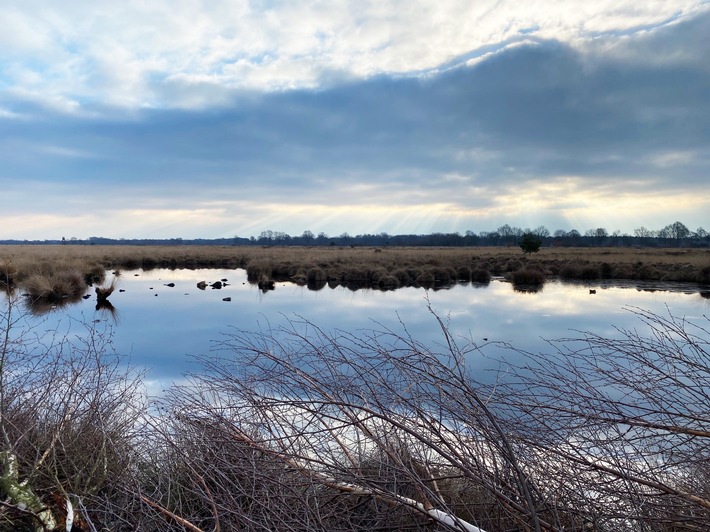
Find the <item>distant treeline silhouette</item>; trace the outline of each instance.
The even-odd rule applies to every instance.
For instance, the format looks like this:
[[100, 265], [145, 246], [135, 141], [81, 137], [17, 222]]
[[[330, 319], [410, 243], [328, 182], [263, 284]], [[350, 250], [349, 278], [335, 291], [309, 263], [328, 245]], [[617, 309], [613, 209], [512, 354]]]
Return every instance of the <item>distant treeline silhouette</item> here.
[[323, 232], [316, 234], [308, 230], [296, 237], [283, 232], [268, 230], [261, 232], [259, 236], [206, 239], [194, 239], [172, 238], [166, 239], [116, 239], [101, 237], [91, 237], [87, 239], [65, 238], [54, 240], [0, 240], [1, 244], [125, 245], [188, 245], [291, 246], [430, 246], [443, 247], [478, 246], [517, 246], [520, 239], [525, 233], [532, 233], [540, 237], [543, 246], [582, 247], [710, 247], [710, 233], [701, 227], [694, 231], [677, 221], [658, 230], [652, 230], [642, 227], [635, 229], [633, 235], [616, 230], [610, 233], [603, 227], [588, 229], [583, 234], [575, 229], [550, 231], [544, 226], [523, 229], [506, 224], [493, 231], [482, 231], [478, 233], [468, 230], [464, 232], [393, 235], [386, 233], [351, 235], [343, 233], [338, 236], [330, 236]]

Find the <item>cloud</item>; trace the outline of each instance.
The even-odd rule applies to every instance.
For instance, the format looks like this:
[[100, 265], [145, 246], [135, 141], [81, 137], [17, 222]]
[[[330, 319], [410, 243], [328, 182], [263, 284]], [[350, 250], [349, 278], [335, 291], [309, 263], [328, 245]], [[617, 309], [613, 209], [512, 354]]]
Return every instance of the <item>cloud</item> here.
[[[226, 236], [271, 229], [297, 234], [306, 229], [330, 232], [421, 232], [492, 228], [505, 223], [565, 227], [611, 223], [627, 232], [639, 225], [660, 226], [683, 214], [691, 227], [705, 223], [710, 111], [710, 72], [705, 62], [710, 13], [694, 14], [692, 2], [676, 13], [657, 8], [594, 10], [573, 39], [573, 11], [510, 14], [479, 11], [458, 18], [480, 20], [486, 46], [466, 48], [461, 43], [470, 32], [449, 14], [452, 4], [426, 4], [426, 17], [407, 16], [413, 28], [398, 27], [392, 4], [348, 4], [345, 9], [293, 11], [276, 3], [262, 25], [249, 26], [257, 13], [247, 3], [236, 6], [244, 21], [226, 12], [191, 12], [193, 24], [156, 2], [131, 30], [119, 6], [106, 13], [121, 30], [92, 44], [56, 45], [55, 56], [72, 53], [77, 64], [94, 64], [79, 81], [58, 80], [57, 91], [6, 89], [0, 93], [0, 183], [18, 215], [21, 204], [35, 216], [52, 211], [69, 227], [75, 211], [92, 217], [92, 233], [103, 236], [140, 236], [141, 219], [155, 236]], [[100, 23], [92, 18], [72, 30], [56, 12], [38, 9], [46, 35], [79, 33]], [[426, 43], [411, 32], [429, 32], [429, 44], [452, 32], [446, 51], [415, 58]], [[184, 39], [147, 31], [165, 16], [164, 28], [185, 29]], [[343, 49], [348, 31], [362, 34], [356, 51]], [[56, 41], [40, 37], [23, 45], [29, 53]], [[82, 101], [72, 110], [55, 103], [74, 96]], [[306, 26], [286, 29], [284, 21], [302, 16]], [[248, 33], [249, 50], [236, 50], [234, 43]], [[293, 88], [273, 91], [288, 81]]]
[[[365, 79], [382, 75], [425, 73], [466, 54], [477, 56], [526, 39], [554, 40], [582, 48], [601, 36], [637, 34], [690, 17], [708, 8], [705, 3], [691, 0], [634, 2], [558, 2], [550, 0], [523, 4], [514, 0], [469, 2], [465, 0], [360, 2], [344, 1], [249, 2], [242, 0], [208, 2], [154, 0], [148, 3], [132, 0], [112, 4], [67, 0], [60, 5], [44, 0], [28, 0], [21, 5], [0, 7], [5, 29], [0, 39], [2, 74], [9, 88], [29, 94], [43, 93], [51, 102], [76, 101], [83, 106], [98, 102], [129, 108], [140, 107], [174, 108], [188, 105], [195, 100], [170, 99], [171, 92], [162, 90], [163, 85], [177, 79], [200, 85], [207, 81], [222, 88], [250, 90], [286, 90], [321, 87], [335, 79]], [[205, 104], [198, 99], [195, 103], [200, 108]]]

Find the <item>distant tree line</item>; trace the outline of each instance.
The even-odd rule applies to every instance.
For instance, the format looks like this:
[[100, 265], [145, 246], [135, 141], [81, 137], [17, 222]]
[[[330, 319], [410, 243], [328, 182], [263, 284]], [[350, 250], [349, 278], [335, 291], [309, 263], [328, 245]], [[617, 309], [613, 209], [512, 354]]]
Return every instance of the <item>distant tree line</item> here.
[[525, 234], [532, 234], [539, 238], [544, 246], [577, 246], [586, 247], [599, 246], [628, 247], [637, 246], [660, 247], [710, 247], [710, 233], [701, 227], [694, 232], [681, 222], [677, 221], [658, 230], [652, 230], [642, 227], [635, 229], [633, 235], [616, 230], [610, 233], [603, 227], [589, 229], [582, 233], [575, 229], [569, 231], [559, 230], [552, 232], [543, 225], [532, 229], [516, 227], [506, 224], [493, 231], [482, 231], [478, 233], [468, 230], [463, 233], [434, 233], [422, 235], [412, 234], [391, 235], [387, 233], [367, 234], [352, 236], [346, 233], [336, 236], [330, 236], [323, 232], [316, 234], [305, 230], [301, 236], [292, 236], [286, 233], [268, 230], [263, 232], [257, 237], [243, 238], [235, 237], [234, 242], [240, 245], [289, 245], [324, 246], [328, 245], [349, 246], [518, 246]]
[[116, 239], [100, 237], [92, 237], [83, 240], [75, 238], [52, 240], [0, 240], [0, 244], [54, 244], [77, 245], [196, 245], [323, 246], [444, 246], [519, 246], [524, 235], [531, 234], [539, 238], [543, 247], [557, 246], [564, 247], [710, 247], [710, 233], [701, 227], [693, 231], [681, 222], [677, 221], [656, 231], [641, 226], [629, 234], [616, 230], [611, 233], [602, 227], [588, 229], [583, 233], [575, 229], [567, 231], [559, 229], [552, 232], [542, 225], [532, 229], [512, 226], [506, 224], [493, 231], [482, 231], [478, 233], [472, 231], [445, 233], [391, 235], [385, 232], [373, 234], [361, 234], [354, 236], [344, 233], [337, 236], [330, 236], [323, 232], [316, 234], [309, 230], [296, 237], [283, 232], [268, 230], [261, 232], [258, 236], [209, 239], [185, 239], [181, 238], [159, 239]]

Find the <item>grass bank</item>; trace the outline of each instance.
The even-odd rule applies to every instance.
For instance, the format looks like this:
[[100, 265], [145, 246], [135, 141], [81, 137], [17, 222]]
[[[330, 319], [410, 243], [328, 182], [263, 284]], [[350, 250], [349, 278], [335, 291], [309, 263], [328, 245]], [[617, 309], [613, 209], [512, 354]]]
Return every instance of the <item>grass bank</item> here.
[[534, 274], [536, 285], [550, 279], [597, 281], [603, 279], [688, 282], [710, 284], [710, 250], [653, 248], [545, 248], [533, 255], [524, 255], [518, 247], [411, 248], [331, 247], [153, 246], [111, 246], [42, 245], [38, 246], [0, 246], [0, 283], [21, 288], [34, 297], [59, 300], [80, 296], [90, 285], [102, 282], [104, 269], [203, 268], [245, 268], [252, 282], [291, 281], [318, 287], [344, 285], [354, 288], [371, 287], [390, 290], [405, 286], [437, 287], [457, 282], [488, 282], [491, 276], [503, 276], [514, 282]]

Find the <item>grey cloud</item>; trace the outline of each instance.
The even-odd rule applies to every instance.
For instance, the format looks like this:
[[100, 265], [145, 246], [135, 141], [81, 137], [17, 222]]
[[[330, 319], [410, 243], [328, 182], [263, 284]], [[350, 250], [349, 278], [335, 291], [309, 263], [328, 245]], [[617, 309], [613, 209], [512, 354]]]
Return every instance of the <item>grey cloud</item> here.
[[[702, 154], [710, 142], [710, 70], [691, 59], [709, 48], [705, 35], [710, 34], [710, 16], [702, 16], [618, 45], [607, 55], [579, 52], [557, 42], [544, 41], [515, 47], [490, 56], [473, 67], [454, 67], [436, 75], [417, 77], [380, 77], [337, 85], [320, 91], [304, 90], [259, 95], [210, 87], [163, 86], [163, 90], [185, 90], [185, 98], [215, 98], [221, 105], [200, 111], [146, 110], [133, 117], [74, 118], [67, 115], [45, 115], [39, 120], [21, 122], [0, 119], [0, 135], [20, 150], [4, 149], [0, 179], [21, 176], [52, 180], [76, 180], [77, 186], [101, 186], [101, 182], [150, 187], [202, 188], [220, 194], [249, 193], [268, 187], [287, 197], [294, 192], [319, 195], [325, 181], [341, 187], [353, 181], [377, 184], [386, 176], [390, 186], [424, 190], [442, 185], [442, 176], [453, 173], [471, 177], [471, 184], [502, 183], [561, 175], [578, 175], [597, 181], [612, 178], [668, 178], [667, 186], [676, 186], [679, 171], [688, 186], [704, 184], [709, 161], [698, 155], [680, 158], [670, 168], [658, 164], [656, 154], [676, 152]], [[31, 144], [45, 144], [92, 155], [83, 159], [31, 154]], [[659, 53], [662, 57], [683, 56], [683, 61], [637, 61], [635, 57]], [[14, 112], [28, 112], [11, 100], [0, 105]], [[460, 156], [475, 149], [487, 156]]]

